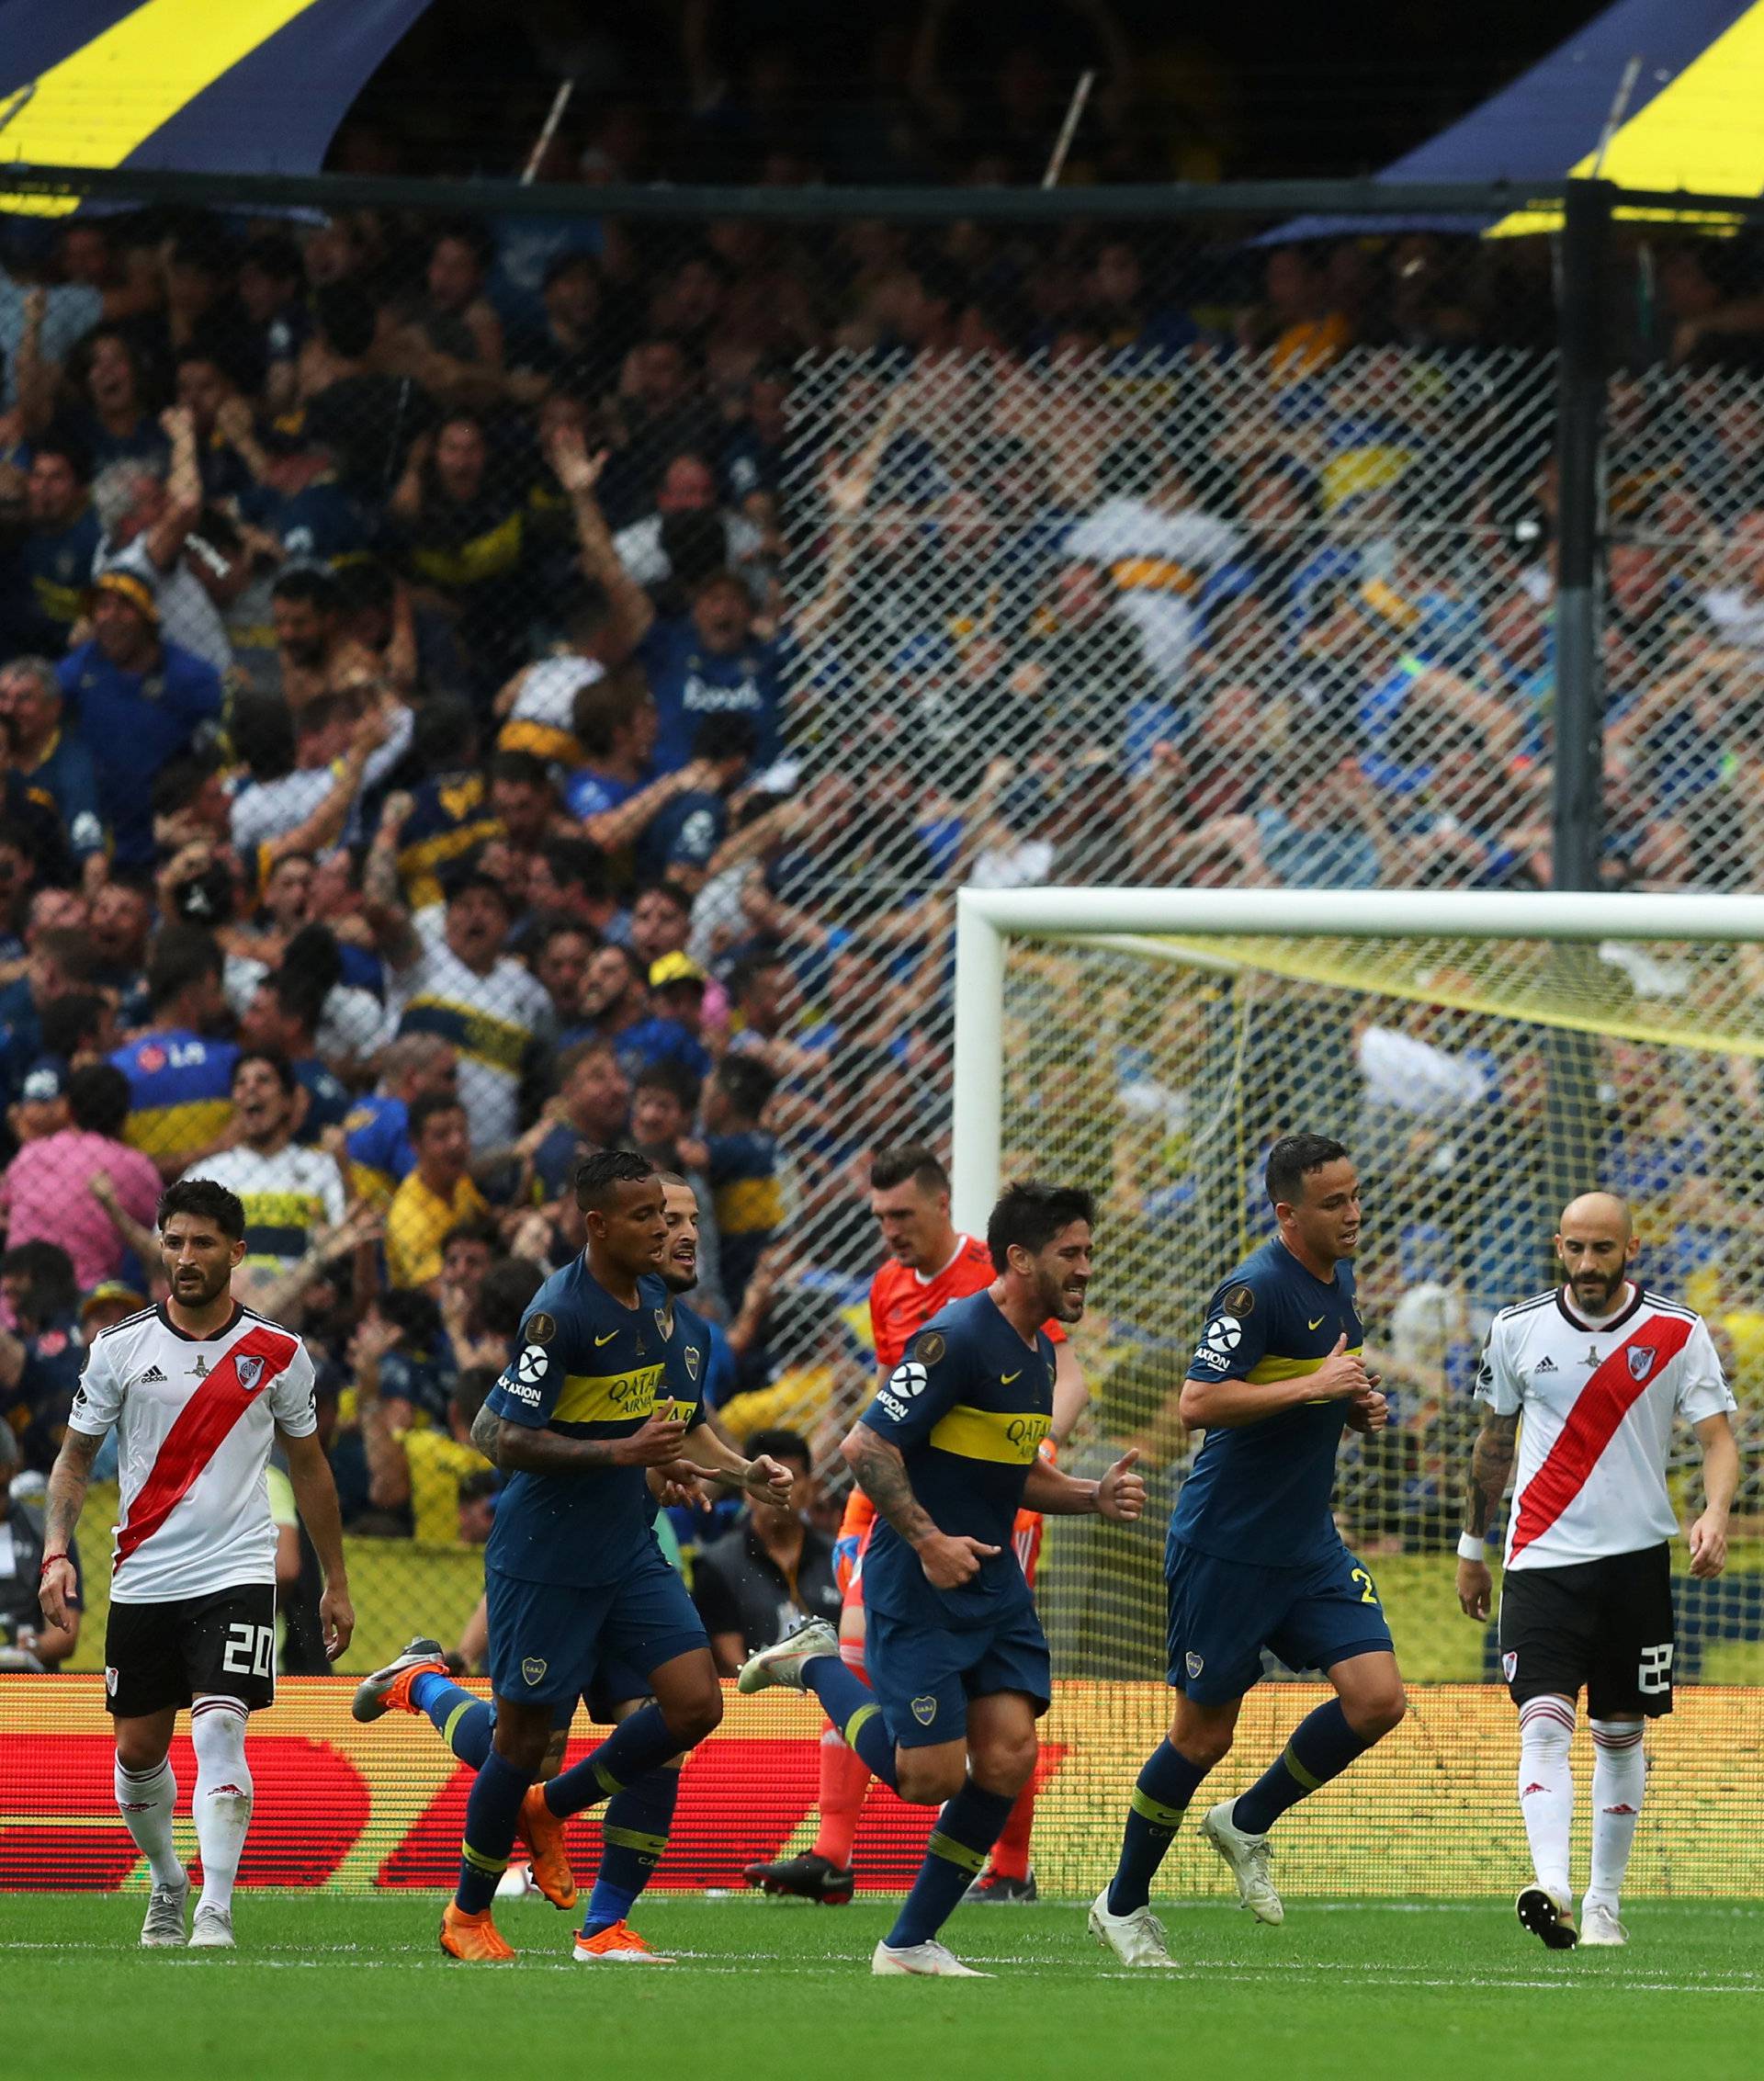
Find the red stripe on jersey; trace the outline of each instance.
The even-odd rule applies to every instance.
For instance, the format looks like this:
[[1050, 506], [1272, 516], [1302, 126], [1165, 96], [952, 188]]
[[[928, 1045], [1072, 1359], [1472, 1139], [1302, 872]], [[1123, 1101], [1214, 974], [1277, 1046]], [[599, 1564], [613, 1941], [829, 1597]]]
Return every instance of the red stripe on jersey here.
[[[222, 1362], [202, 1380], [172, 1425], [119, 1533], [116, 1564], [119, 1566], [162, 1526], [188, 1491], [246, 1409], [288, 1365], [296, 1348], [294, 1339], [262, 1329], [253, 1329], [233, 1345]], [[261, 1368], [246, 1368], [250, 1385], [241, 1378], [239, 1361], [262, 1360]]]
[[1679, 1316], [1657, 1315], [1649, 1318], [1591, 1373], [1555, 1441], [1521, 1499], [1510, 1563], [1530, 1544], [1544, 1534], [1572, 1503], [1631, 1408], [1685, 1346], [1694, 1325]]

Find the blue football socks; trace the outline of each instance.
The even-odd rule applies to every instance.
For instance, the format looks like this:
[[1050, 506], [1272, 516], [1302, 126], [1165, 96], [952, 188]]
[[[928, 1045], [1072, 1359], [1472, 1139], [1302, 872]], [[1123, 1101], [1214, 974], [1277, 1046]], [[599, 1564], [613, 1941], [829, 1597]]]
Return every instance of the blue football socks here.
[[925, 1860], [885, 1941], [890, 1949], [904, 1949], [932, 1940], [984, 1867], [988, 1854], [1001, 1833], [1015, 1802], [1015, 1795], [984, 1791], [970, 1781], [943, 1807], [928, 1844]]
[[841, 1730], [848, 1746], [880, 1781], [898, 1791], [894, 1739], [871, 1689], [835, 1656], [817, 1657], [803, 1666], [802, 1677], [805, 1686], [818, 1697], [832, 1724]]
[[582, 1935], [588, 1938], [626, 1918], [665, 1853], [682, 1776], [679, 1770], [661, 1766], [643, 1774], [608, 1801], [603, 1821], [603, 1851], [599, 1870], [584, 1915]]
[[1374, 1744], [1351, 1729], [1340, 1701], [1333, 1698], [1312, 1712], [1295, 1728], [1283, 1753], [1235, 1804], [1231, 1818], [1235, 1827], [1251, 1834], [1264, 1834], [1283, 1813], [1341, 1772]]
[[413, 1703], [426, 1715], [458, 1759], [478, 1770], [491, 1751], [495, 1722], [494, 1707], [445, 1675], [424, 1671], [411, 1681], [410, 1693]]
[[1148, 1760], [1139, 1774], [1130, 1803], [1118, 1868], [1110, 1886], [1107, 1905], [1111, 1914], [1126, 1915], [1148, 1904], [1150, 1886], [1206, 1770], [1186, 1759], [1166, 1738]]
[[455, 1900], [461, 1912], [476, 1915], [492, 1906], [499, 1882], [507, 1865], [517, 1829], [522, 1802], [533, 1779], [492, 1748], [477, 1773], [468, 1802], [461, 1851], [463, 1864]]
[[630, 1716], [582, 1760], [548, 1782], [544, 1796], [551, 1813], [562, 1819], [627, 1790], [679, 1751], [682, 1744], [671, 1731], [660, 1705], [651, 1700]]

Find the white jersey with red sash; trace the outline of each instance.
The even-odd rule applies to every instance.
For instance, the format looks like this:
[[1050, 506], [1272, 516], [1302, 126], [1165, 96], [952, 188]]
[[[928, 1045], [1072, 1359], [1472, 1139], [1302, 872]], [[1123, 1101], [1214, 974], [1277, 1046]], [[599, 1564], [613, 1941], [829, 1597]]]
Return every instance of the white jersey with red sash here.
[[276, 1427], [293, 1436], [310, 1435], [316, 1428], [313, 1366], [297, 1334], [237, 1306], [226, 1326], [207, 1339], [190, 1337], [174, 1327], [162, 1308], [147, 1309], [101, 1333], [92, 1343], [69, 1420], [69, 1429], [99, 1437], [117, 1426], [121, 1507], [113, 1560], [112, 1599], [129, 1603], [174, 1601], [243, 1584], [275, 1582], [276, 1534], [268, 1499], [267, 1465]]
[[1673, 1537], [1679, 1527], [1667, 1486], [1666, 1470], [1675, 1417], [1692, 1424], [1736, 1408], [1707, 1327], [1693, 1312], [1638, 1287], [1626, 1287], [1623, 1306], [1600, 1324], [1578, 1315], [1566, 1288], [1497, 1314], [1485, 1350], [1476, 1393], [1498, 1414], [1521, 1414], [1517, 1480], [1507, 1535], [1508, 1569], [1558, 1567], [1647, 1548]]

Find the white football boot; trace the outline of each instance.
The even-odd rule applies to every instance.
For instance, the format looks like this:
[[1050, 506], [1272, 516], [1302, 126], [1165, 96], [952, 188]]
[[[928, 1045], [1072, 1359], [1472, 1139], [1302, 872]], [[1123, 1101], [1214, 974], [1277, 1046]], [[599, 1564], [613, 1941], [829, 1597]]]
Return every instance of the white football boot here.
[[1579, 1941], [1581, 1946], [1622, 1948], [1629, 1942], [1628, 1931], [1613, 1909], [1600, 1903], [1583, 1903]]
[[1210, 1809], [1200, 1824], [1199, 1833], [1213, 1846], [1233, 1872], [1241, 1904], [1264, 1924], [1279, 1927], [1283, 1921], [1283, 1906], [1270, 1877], [1271, 1849], [1268, 1835], [1251, 1835], [1235, 1827], [1231, 1817], [1236, 1801], [1227, 1800]]
[[872, 1957], [872, 1974], [877, 1975], [911, 1975], [961, 1977], [991, 1977], [962, 1963], [942, 1944], [935, 1940], [897, 1949], [878, 1941]]
[[1103, 1948], [1111, 1950], [1121, 1962], [1131, 1967], [1174, 1967], [1177, 1962], [1170, 1953], [1166, 1928], [1148, 1905], [1125, 1915], [1114, 1915], [1108, 1906], [1109, 1889], [1105, 1887], [1090, 1908], [1088, 1921], [1089, 1931]]
[[760, 1651], [747, 1660], [739, 1674], [737, 1689], [743, 1694], [751, 1694], [775, 1686], [804, 1691], [801, 1671], [807, 1661], [825, 1657], [838, 1657], [840, 1651], [839, 1636], [827, 1622], [811, 1618], [772, 1646]]
[[1551, 1950], [1573, 1949], [1579, 1940], [1574, 1918], [1572, 1900], [1535, 1883], [1522, 1889], [1516, 1897], [1515, 1911], [1521, 1925]]
[[198, 1906], [188, 1948], [235, 1948], [231, 1908], [207, 1905]]
[[183, 1947], [187, 1941], [185, 1917], [190, 1889], [190, 1883], [187, 1873], [175, 1885], [153, 1885], [139, 1941], [143, 1948]]

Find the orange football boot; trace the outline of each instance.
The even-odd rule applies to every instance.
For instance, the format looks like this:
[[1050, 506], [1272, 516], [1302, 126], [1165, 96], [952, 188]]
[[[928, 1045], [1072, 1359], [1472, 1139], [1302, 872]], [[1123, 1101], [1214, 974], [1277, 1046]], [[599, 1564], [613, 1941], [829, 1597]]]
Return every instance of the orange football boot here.
[[621, 1919], [590, 1938], [578, 1931], [572, 1953], [575, 1962], [589, 1962], [673, 1963], [674, 1960], [659, 1953], [627, 1922]]
[[553, 1814], [545, 1802], [543, 1783], [531, 1785], [523, 1800], [518, 1826], [520, 1836], [530, 1850], [533, 1880], [546, 1898], [560, 1910], [569, 1910], [575, 1906], [579, 1894], [565, 1847], [564, 1822]]
[[454, 1902], [449, 1902], [445, 1910], [439, 1934], [440, 1949], [449, 1956], [463, 1962], [512, 1962], [517, 1954], [496, 1929], [489, 1909], [472, 1915], [461, 1911]]

